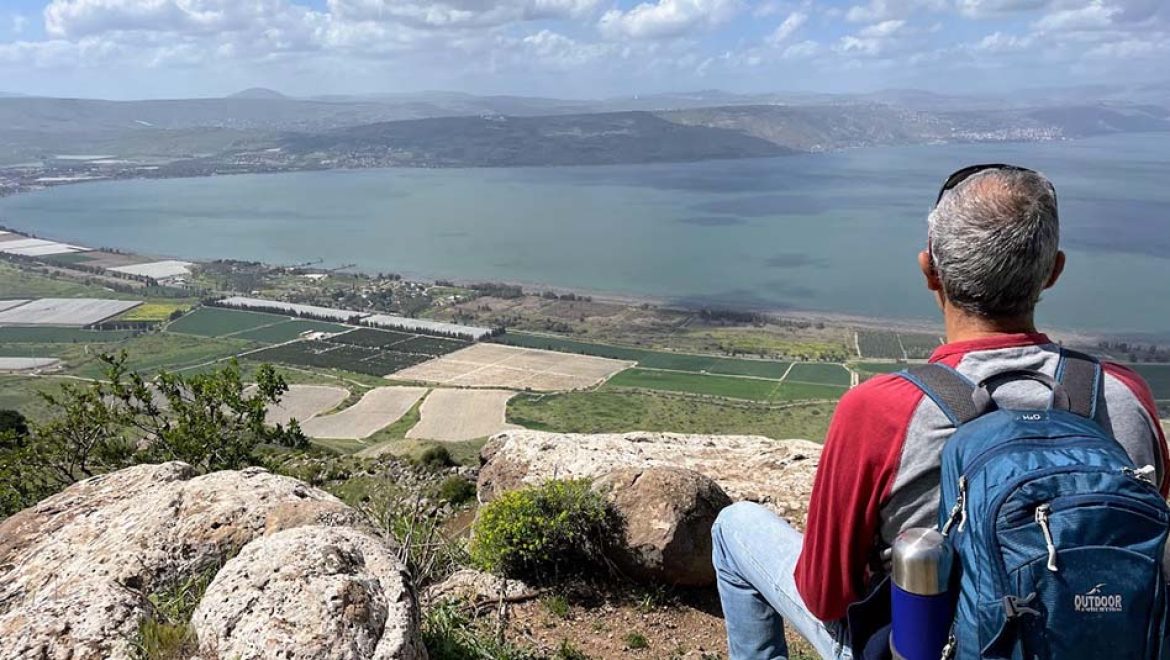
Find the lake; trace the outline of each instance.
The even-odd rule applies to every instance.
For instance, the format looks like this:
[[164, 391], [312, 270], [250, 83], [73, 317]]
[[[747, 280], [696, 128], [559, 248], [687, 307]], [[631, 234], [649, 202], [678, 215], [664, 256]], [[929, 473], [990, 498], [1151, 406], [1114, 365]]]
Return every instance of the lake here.
[[67, 186], [0, 200], [0, 223], [48, 237], [151, 254], [200, 259], [231, 258], [290, 264], [322, 259], [329, 265], [355, 264], [366, 271], [465, 280], [497, 280], [654, 298], [676, 303], [805, 310], [908, 320], [934, 320], [937, 315], [914, 261], [925, 240], [925, 218], [942, 179], [953, 169], [975, 162], [1012, 162], [1044, 170], [1057, 184], [1068, 267], [1065, 277], [1041, 305], [1043, 323], [1064, 329], [1170, 335], [1170, 134], [1120, 136], [1053, 143], [897, 147], [753, 160], [628, 166], [445, 170], [391, 169], [109, 182]]

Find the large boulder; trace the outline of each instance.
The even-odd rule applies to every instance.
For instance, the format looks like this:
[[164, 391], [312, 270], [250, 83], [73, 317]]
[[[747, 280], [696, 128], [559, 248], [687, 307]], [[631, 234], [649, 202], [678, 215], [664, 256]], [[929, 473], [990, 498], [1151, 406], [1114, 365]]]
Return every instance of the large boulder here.
[[482, 451], [478, 488], [480, 500], [485, 503], [505, 491], [555, 478], [580, 478], [595, 479], [613, 470], [622, 468], [675, 467], [695, 471], [715, 481], [732, 499], [758, 502], [772, 509], [799, 528], [803, 527], [813, 480], [821, 449], [820, 445], [804, 440], [774, 440], [759, 436], [711, 436], [658, 433], [596, 434], [563, 434], [522, 430], [505, 432], [493, 437]]
[[670, 467], [623, 468], [606, 474], [594, 481], [593, 487], [604, 495], [622, 521], [623, 540], [610, 557], [626, 575], [642, 581], [692, 587], [708, 586], [715, 582], [715, 574], [711, 559], [712, 551], [711, 528], [719, 511], [732, 503], [727, 494], [711, 479], [695, 471]]
[[255, 468], [197, 476], [189, 465], [174, 462], [157, 465], [141, 465], [82, 481], [0, 523], [0, 658], [90, 660], [131, 657], [140, 624], [153, 613], [149, 595], [217, 568], [268, 529], [282, 529], [302, 523], [345, 522], [355, 519], [335, 497], [298, 481]]
[[250, 660], [281, 658], [288, 660], [411, 660], [427, 657], [418, 637], [419, 616], [416, 602], [401, 567], [391, 550], [379, 539], [357, 530], [343, 527], [307, 526], [282, 531], [250, 543], [215, 575], [191, 621], [202, 651], [217, 657]]

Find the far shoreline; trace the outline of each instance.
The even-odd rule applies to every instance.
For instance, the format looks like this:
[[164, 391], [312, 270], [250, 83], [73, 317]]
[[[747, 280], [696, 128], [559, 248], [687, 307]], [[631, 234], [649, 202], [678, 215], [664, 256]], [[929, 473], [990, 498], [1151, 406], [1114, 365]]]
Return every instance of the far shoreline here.
[[[380, 273], [395, 273], [408, 281], [434, 283], [441, 280], [462, 287], [478, 283], [492, 283], [521, 287], [526, 295], [538, 296], [542, 293], [549, 292], [587, 297], [596, 302], [632, 307], [648, 305], [666, 310], [684, 313], [693, 313], [705, 310], [753, 313], [769, 316], [776, 322], [801, 322], [813, 324], [819, 323], [858, 330], [879, 330], [944, 336], [944, 329], [941, 320], [869, 316], [809, 309], [756, 307], [736, 304], [686, 304], [651, 295], [596, 290], [580, 287], [567, 287], [515, 280], [492, 278], [471, 279], [446, 277], [416, 272], [401, 272], [390, 269], [376, 271], [355, 267], [345, 271], [370, 276]], [[1081, 345], [1094, 344], [1104, 340], [1158, 343], [1165, 340], [1138, 333], [1115, 333], [1093, 332], [1054, 327], [1043, 328], [1039, 331], [1051, 334], [1056, 341], [1074, 342]], [[197, 259], [176, 254], [155, 254], [147, 255], [110, 245], [91, 247], [91, 251], [108, 251], [151, 259], [172, 259], [186, 261], [199, 265], [215, 260]], [[0, 231], [7, 231], [29, 237], [68, 243], [77, 243], [69, 237], [53, 235], [36, 234], [0, 223]], [[255, 261], [269, 267], [291, 269], [295, 266]], [[227, 261], [251, 261], [246, 259], [223, 259]], [[319, 267], [328, 268], [323, 262]]]

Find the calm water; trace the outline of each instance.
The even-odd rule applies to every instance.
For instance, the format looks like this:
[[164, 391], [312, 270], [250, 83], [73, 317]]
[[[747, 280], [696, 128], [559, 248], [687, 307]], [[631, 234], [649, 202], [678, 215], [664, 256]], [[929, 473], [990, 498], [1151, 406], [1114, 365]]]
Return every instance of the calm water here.
[[126, 181], [71, 186], [0, 200], [0, 222], [49, 237], [154, 254], [201, 259], [230, 257], [288, 264], [323, 258], [328, 265], [355, 264], [365, 270], [473, 280], [503, 280], [653, 297], [680, 302], [711, 302], [910, 319], [934, 319], [933, 302], [922, 288], [913, 258], [924, 241], [925, 216], [942, 176], [970, 162], [1011, 161], [1042, 169], [1055, 179], [1060, 198], [1065, 246], [1071, 256], [1066, 277], [1045, 299], [1042, 321], [1061, 328], [1170, 334], [1170, 135], [1131, 135], [1064, 143], [886, 148], [761, 160], [639, 166], [470, 170], [394, 170], [340, 171], [156, 181]]

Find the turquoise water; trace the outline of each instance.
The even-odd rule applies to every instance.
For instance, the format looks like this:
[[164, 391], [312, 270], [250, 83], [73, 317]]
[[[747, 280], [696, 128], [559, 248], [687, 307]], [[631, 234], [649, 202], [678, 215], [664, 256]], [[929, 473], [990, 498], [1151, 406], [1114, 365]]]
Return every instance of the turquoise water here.
[[289, 264], [321, 258], [329, 265], [354, 264], [365, 270], [470, 280], [500, 280], [651, 297], [677, 302], [808, 310], [900, 319], [935, 319], [934, 304], [921, 285], [914, 258], [924, 241], [925, 217], [941, 179], [954, 168], [973, 162], [1010, 161], [1042, 169], [1054, 179], [1059, 192], [1065, 245], [1070, 257], [1066, 277], [1042, 304], [1042, 321], [1064, 329], [1170, 334], [1170, 134], [1123, 136], [1057, 143], [880, 148], [770, 159], [659, 165], [564, 168], [333, 171], [73, 185], [0, 200], [0, 222], [44, 236], [147, 253], [196, 259], [235, 258]]

